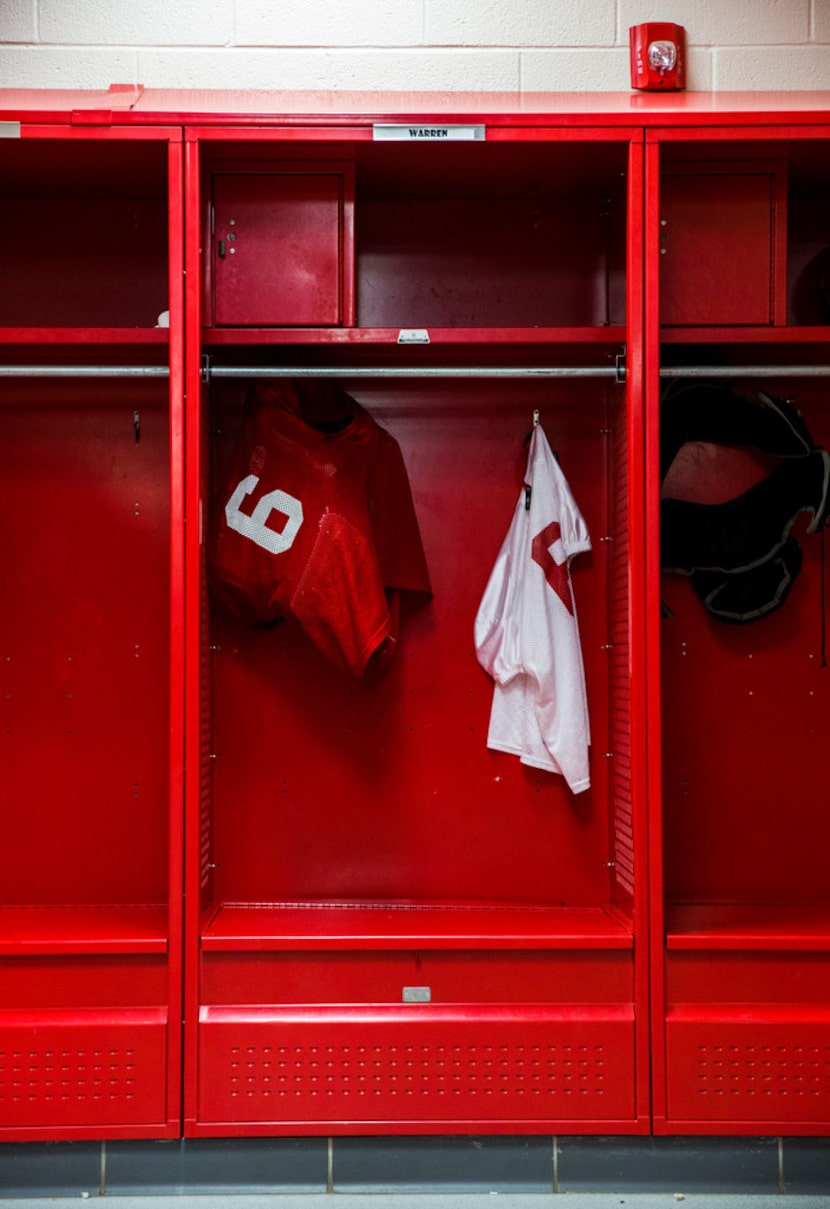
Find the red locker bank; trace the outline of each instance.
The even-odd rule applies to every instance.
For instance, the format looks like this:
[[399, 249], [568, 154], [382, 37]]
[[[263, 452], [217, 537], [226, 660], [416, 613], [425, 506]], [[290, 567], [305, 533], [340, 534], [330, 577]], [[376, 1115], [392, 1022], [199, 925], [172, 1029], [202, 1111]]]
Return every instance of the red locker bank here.
[[[830, 201], [830, 95], [348, 95], [165, 92], [115, 86], [106, 93], [0, 92], [0, 203], [7, 227], [0, 407], [5, 839], [0, 914], [0, 1124], [7, 1139], [395, 1133], [827, 1133], [830, 1120], [830, 951], [822, 534], [827, 481]], [[495, 683], [479, 662], [474, 623], [524, 484], [528, 446], [539, 422], [591, 536], [570, 568], [590, 722], [590, 787], [575, 793], [559, 772], [487, 745]], [[310, 572], [255, 603], [223, 552], [241, 540], [249, 570], [301, 543], [308, 511], [292, 482], [312, 459], [319, 472], [320, 534], [338, 533], [342, 592], [328, 593]], [[359, 461], [357, 437], [387, 451], [367, 480], [372, 533], [385, 535], [377, 591], [353, 566], [366, 534], [329, 508], [326, 482]], [[368, 675], [344, 653], [376, 597], [383, 610]], [[281, 405], [284, 476], [271, 483], [263, 428]], [[540, 557], [551, 577], [562, 561], [553, 542]], [[731, 563], [711, 550], [726, 531]]]

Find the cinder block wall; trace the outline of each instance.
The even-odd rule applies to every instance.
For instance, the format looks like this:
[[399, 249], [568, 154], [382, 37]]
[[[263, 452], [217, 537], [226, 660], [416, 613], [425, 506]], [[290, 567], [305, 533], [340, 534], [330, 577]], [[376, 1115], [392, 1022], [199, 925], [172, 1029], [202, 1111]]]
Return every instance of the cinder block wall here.
[[558, 91], [628, 90], [628, 50], [628, 26], [649, 19], [674, 21], [686, 26], [689, 45], [689, 87], [698, 90], [830, 89], [830, 0], [0, 0], [0, 87], [106, 87], [111, 81], [157, 87]]

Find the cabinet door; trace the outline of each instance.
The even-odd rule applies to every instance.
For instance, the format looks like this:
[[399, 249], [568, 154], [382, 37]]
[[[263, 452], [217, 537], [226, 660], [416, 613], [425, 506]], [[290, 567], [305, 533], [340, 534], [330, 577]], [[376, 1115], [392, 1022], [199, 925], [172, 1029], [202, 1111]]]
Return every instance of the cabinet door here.
[[771, 172], [695, 173], [684, 171], [665, 175], [661, 182], [660, 216], [661, 220], [661, 323], [669, 325], [766, 325], [777, 322], [774, 291], [776, 250], [775, 177]]
[[286, 173], [269, 174], [241, 173], [216, 175], [213, 182], [214, 200], [214, 318], [217, 325], [246, 326], [328, 326], [342, 323], [342, 178], [338, 174]]

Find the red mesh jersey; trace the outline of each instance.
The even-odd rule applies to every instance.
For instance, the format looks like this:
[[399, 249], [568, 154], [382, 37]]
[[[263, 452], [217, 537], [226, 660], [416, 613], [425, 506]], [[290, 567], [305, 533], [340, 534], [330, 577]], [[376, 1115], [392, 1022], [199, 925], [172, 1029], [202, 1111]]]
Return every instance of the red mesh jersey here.
[[430, 583], [405, 465], [397, 442], [364, 409], [332, 382], [279, 379], [257, 385], [250, 395], [237, 444], [219, 485], [208, 552], [214, 591], [238, 617], [254, 625], [293, 615], [322, 653], [357, 679], [363, 679], [371, 658], [385, 660], [396, 640], [398, 591], [430, 595]]

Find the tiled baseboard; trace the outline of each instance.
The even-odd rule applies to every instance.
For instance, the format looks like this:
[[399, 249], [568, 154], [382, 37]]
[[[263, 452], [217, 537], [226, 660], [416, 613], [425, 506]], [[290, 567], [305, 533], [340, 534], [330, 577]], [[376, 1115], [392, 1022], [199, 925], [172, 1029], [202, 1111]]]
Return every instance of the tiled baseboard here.
[[776, 1138], [508, 1137], [461, 1137], [224, 1139], [146, 1142], [10, 1143], [0, 1146], [0, 1197], [159, 1195], [214, 1193], [595, 1193], [774, 1194], [781, 1193], [830, 1195], [830, 1138]]

